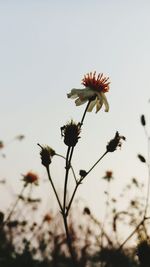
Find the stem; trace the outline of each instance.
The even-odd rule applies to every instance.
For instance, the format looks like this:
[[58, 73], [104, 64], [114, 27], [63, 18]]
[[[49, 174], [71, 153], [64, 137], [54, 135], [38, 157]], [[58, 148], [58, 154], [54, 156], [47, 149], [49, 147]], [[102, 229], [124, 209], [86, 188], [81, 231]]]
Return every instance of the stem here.
[[66, 238], [68, 247], [72, 260], [73, 266], [71, 267], [77, 267], [77, 265], [76, 256], [72, 246], [72, 242], [70, 236], [68, 227], [67, 218], [65, 214], [63, 212], [63, 218], [66, 234]]
[[86, 174], [86, 175], [83, 179], [89, 174], [100, 161], [108, 152], [107, 150], [97, 161], [89, 170]]
[[70, 165], [69, 167], [70, 163], [70, 158], [69, 160], [70, 152], [71, 147], [69, 146], [67, 150], [66, 161], [66, 168], [65, 166], [66, 170], [65, 176], [64, 191], [63, 205], [63, 209], [65, 213], [66, 206], [66, 202], [67, 188], [68, 177]]
[[110, 200], [110, 181], [107, 181], [107, 192], [106, 190], [107, 194], [107, 195], [105, 207], [105, 211], [103, 220], [101, 228], [101, 233], [100, 237], [101, 243], [101, 247], [103, 247], [103, 236], [105, 225], [106, 220], [108, 216], [108, 210], [109, 206], [110, 202], [109, 204]]
[[[77, 180], [74, 169], [73, 168], [71, 164], [70, 167], [72, 171], [76, 184], [77, 182]], [[56, 153], [55, 155], [60, 157], [66, 160], [66, 159], [67, 158], [62, 155]]]
[[84, 179], [93, 169], [100, 161], [108, 152], [107, 150], [97, 161], [89, 170], [84, 177], [80, 177], [80, 178], [77, 183], [72, 194], [70, 201], [67, 208], [66, 215], [67, 216], [72, 204], [74, 198], [78, 187], [82, 182]]
[[147, 191], [146, 202], [145, 206], [144, 217], [146, 217], [147, 213], [149, 199], [150, 191], [150, 137], [148, 137], [148, 164], [147, 162], [148, 170], [148, 180]]
[[140, 220], [140, 222], [132, 232], [120, 246], [119, 249], [123, 249], [122, 248], [126, 243], [136, 232], [143, 223], [144, 221], [144, 220], [143, 218], [141, 222]]
[[90, 99], [86, 107], [83, 115], [80, 123], [81, 127], [83, 124], [83, 123], [87, 110], [91, 102], [91, 101]]
[[23, 193], [26, 187], [26, 183], [21, 190], [21, 191], [16, 200], [11, 210], [6, 219], [3, 223], [3, 226], [9, 221], [18, 203], [20, 199], [20, 197]]
[[78, 187], [81, 183], [82, 179], [81, 177], [80, 179], [76, 185], [73, 192], [69, 203], [67, 208], [66, 215], [67, 217], [69, 212], [69, 211], [71, 207], [72, 203], [76, 193]]
[[46, 167], [47, 172], [48, 176], [50, 182], [56, 197], [58, 203], [60, 208], [61, 212], [63, 212], [63, 209], [60, 201], [56, 190], [52, 180], [51, 177], [49, 167], [50, 166]]

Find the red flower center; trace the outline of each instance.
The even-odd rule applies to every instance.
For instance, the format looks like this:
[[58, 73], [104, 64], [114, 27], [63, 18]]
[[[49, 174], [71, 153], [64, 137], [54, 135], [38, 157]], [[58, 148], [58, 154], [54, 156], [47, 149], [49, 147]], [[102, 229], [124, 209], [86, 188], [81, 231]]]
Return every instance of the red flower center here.
[[82, 80], [82, 84], [86, 87], [88, 87], [92, 89], [93, 90], [101, 92], [105, 92], [104, 93], [109, 91], [109, 86], [110, 82], [108, 82], [108, 79], [110, 78], [103, 77], [103, 73], [98, 74], [96, 78], [96, 71], [93, 73], [91, 72], [83, 76], [85, 77]]

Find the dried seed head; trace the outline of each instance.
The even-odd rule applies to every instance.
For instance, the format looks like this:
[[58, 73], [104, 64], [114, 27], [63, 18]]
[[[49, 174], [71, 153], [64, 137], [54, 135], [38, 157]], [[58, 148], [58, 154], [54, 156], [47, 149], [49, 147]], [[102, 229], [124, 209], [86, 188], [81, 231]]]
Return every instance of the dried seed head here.
[[141, 162], [145, 163], [146, 161], [144, 157], [140, 154], [138, 154], [138, 157]]
[[72, 122], [70, 122], [64, 126], [62, 127], [61, 128], [61, 134], [63, 138], [64, 136], [64, 142], [67, 146], [72, 147], [73, 147], [77, 144], [79, 137], [80, 139], [79, 135], [81, 131], [80, 123], [77, 124], [73, 122], [73, 120], [70, 121]]
[[55, 152], [51, 147], [47, 146], [42, 147], [40, 144], [38, 144], [41, 148], [40, 154], [41, 158], [42, 165], [45, 165], [43, 166], [48, 167], [50, 165], [52, 157], [56, 154]]
[[110, 141], [106, 147], [108, 153], [109, 152], [113, 152], [118, 148], [116, 147], [121, 147], [122, 143], [121, 144], [121, 140], [125, 140], [127, 139], [123, 136], [120, 136], [118, 132], [119, 131], [117, 131], [114, 138], [111, 140]]
[[141, 123], [144, 127], [146, 125], [145, 116], [143, 115], [141, 115]]

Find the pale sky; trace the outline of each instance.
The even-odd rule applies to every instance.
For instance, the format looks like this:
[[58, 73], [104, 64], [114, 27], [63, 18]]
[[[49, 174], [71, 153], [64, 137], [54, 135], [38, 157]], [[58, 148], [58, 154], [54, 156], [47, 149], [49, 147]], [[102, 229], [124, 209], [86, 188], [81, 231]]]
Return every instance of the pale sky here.
[[[145, 113], [148, 123], [150, 106], [148, 102], [150, 95], [150, 81], [149, 77], [150, 63], [150, 2], [146, 0], [142, 1], [132, 0], [121, 1], [117, 0], [84, 0], [80, 1], [56, 0], [46, 0], [14, 1], [0, 0], [0, 86], [1, 94], [0, 103], [1, 125], [0, 139], [7, 143], [15, 136], [23, 133], [27, 138], [21, 143], [16, 141], [6, 146], [4, 151], [7, 155], [6, 159], [1, 158], [1, 178], [7, 178], [14, 191], [19, 192], [21, 174], [31, 170], [46, 178], [45, 170], [40, 163], [38, 143], [50, 145], [59, 153], [65, 155], [66, 149], [60, 134], [60, 129], [68, 120], [73, 119], [78, 123], [86, 106], [76, 107], [73, 100], [67, 99], [67, 93], [73, 88], [82, 88], [81, 81], [86, 72], [96, 71], [110, 77], [110, 91], [106, 94], [110, 105], [110, 113], [105, 113], [103, 107], [96, 115], [94, 111], [87, 114], [83, 131], [73, 158], [73, 163], [77, 172], [81, 169], [89, 169], [104, 151], [107, 143], [114, 135], [117, 130], [127, 138], [121, 150], [109, 155], [97, 166], [84, 183], [78, 193], [78, 197], [82, 197], [95, 210], [100, 211], [104, 201], [103, 194], [106, 185], [101, 179], [107, 169], [114, 171], [115, 182], [113, 195], [122, 191], [122, 186], [133, 177], [146, 181], [147, 171], [137, 158], [137, 154], [140, 153], [146, 156], [147, 146], [144, 132], [140, 123], [140, 115]], [[61, 192], [64, 168], [59, 160], [54, 160], [53, 174], [54, 179]], [[42, 182], [38, 190], [41, 194], [46, 193]]]

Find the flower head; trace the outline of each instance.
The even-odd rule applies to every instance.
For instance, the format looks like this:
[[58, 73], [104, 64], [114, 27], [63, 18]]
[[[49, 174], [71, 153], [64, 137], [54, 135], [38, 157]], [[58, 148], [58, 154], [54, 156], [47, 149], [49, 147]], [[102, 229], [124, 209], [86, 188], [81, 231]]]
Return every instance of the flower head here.
[[64, 126], [62, 127], [61, 128], [61, 134], [63, 138], [64, 136], [64, 143], [68, 146], [73, 147], [77, 144], [79, 137], [80, 139], [79, 135], [81, 131], [80, 123], [77, 124], [73, 122], [73, 120], [70, 121], [72, 122], [70, 122]]
[[40, 154], [41, 158], [42, 165], [45, 165], [43, 166], [48, 167], [50, 165], [52, 157], [57, 154], [55, 152], [51, 147], [47, 146], [42, 147], [40, 144], [38, 144], [41, 148]]
[[108, 153], [109, 152], [113, 152], [118, 148], [116, 147], [121, 147], [122, 143], [121, 144], [121, 140], [125, 140], [127, 139], [123, 136], [120, 136], [118, 132], [119, 131], [117, 131], [114, 138], [111, 140], [110, 141], [106, 147]]
[[3, 141], [0, 141], [0, 148], [1, 150], [4, 146], [4, 145]]
[[38, 182], [39, 178], [35, 173], [29, 172], [25, 175], [23, 175], [23, 180], [25, 183], [25, 185], [32, 184], [38, 185]]
[[113, 179], [113, 172], [108, 170], [107, 172], [106, 170], [105, 177], [104, 175], [103, 179], [109, 182]]
[[75, 102], [77, 106], [81, 105], [88, 101], [90, 101], [89, 107], [88, 107], [87, 111], [91, 112], [93, 109], [95, 105], [96, 107], [96, 112], [98, 112], [104, 104], [105, 106], [105, 111], [108, 112], [109, 110], [109, 105], [106, 98], [105, 93], [109, 91], [109, 86], [110, 82], [108, 82], [108, 79], [110, 78], [103, 77], [103, 73], [97, 75], [97, 78], [96, 75], [96, 70], [94, 73], [90, 72], [91, 73], [86, 74], [82, 80], [82, 84], [86, 87], [83, 89], [72, 89], [70, 93], [66, 95], [68, 96], [68, 98], [76, 99]]
[[47, 213], [47, 215], [46, 213], [43, 219], [43, 222], [48, 222], [49, 224], [52, 220], [52, 218], [51, 214]]

